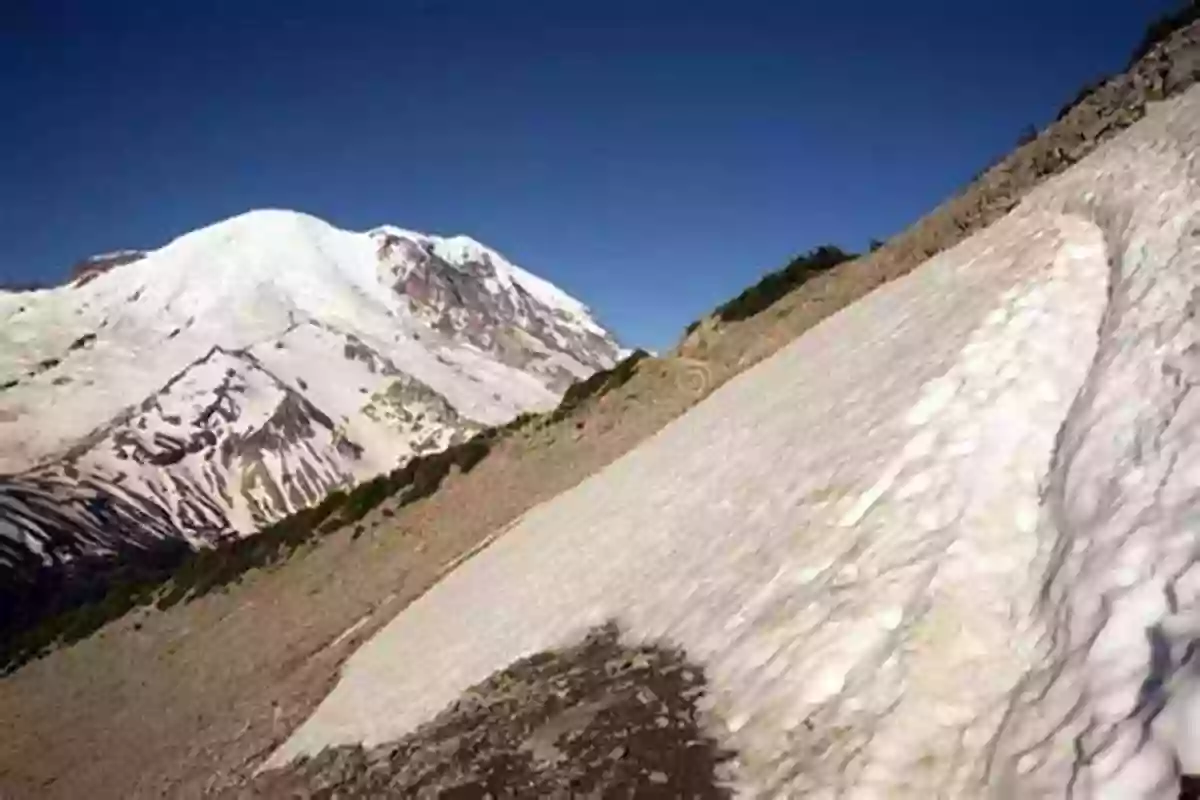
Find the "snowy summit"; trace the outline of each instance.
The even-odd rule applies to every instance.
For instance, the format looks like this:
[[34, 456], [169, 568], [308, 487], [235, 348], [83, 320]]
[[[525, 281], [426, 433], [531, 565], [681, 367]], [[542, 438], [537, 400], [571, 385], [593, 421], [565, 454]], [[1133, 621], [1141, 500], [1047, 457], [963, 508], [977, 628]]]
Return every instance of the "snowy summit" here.
[[522, 412], [553, 407], [569, 383], [614, 364], [622, 350], [580, 302], [469, 237], [439, 237], [386, 226], [366, 232], [344, 231], [310, 215], [259, 209], [189, 233], [154, 251], [122, 251], [88, 259], [74, 269], [70, 285], [30, 292], [0, 292], [0, 567], [28, 587], [61, 569], [153, 549], [161, 543], [200, 545], [231, 535], [243, 535], [323, 498], [330, 491], [394, 468], [414, 455], [443, 448]]

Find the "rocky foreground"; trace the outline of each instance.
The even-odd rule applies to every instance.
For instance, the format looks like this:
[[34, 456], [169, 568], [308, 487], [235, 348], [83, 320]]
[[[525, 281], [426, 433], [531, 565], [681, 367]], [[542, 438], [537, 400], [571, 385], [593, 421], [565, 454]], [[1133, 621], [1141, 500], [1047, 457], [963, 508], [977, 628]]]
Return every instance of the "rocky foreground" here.
[[729, 797], [729, 791], [718, 786], [718, 768], [728, 756], [699, 725], [696, 702], [706, 689], [702, 670], [677, 650], [649, 645], [623, 646], [617, 626], [611, 623], [592, 630], [581, 644], [525, 658], [465, 693], [459, 700], [411, 735], [394, 743], [368, 748], [356, 745], [328, 749], [286, 771], [267, 773], [235, 796], [391, 797], [615, 797], [627, 795], [705, 798]]

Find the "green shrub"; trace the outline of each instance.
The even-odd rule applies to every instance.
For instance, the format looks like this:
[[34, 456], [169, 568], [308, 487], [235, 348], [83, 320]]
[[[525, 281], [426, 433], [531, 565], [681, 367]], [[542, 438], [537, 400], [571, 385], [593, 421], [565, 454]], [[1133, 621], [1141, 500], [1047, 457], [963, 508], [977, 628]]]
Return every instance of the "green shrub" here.
[[543, 415], [533, 412], [523, 412], [503, 426], [504, 432], [516, 432], [533, 426]]
[[755, 315], [768, 308], [791, 291], [814, 277], [842, 263], [857, 258], [856, 254], [846, 252], [834, 245], [822, 245], [794, 258], [782, 269], [767, 274], [757, 283], [717, 308], [714, 312], [722, 322], [740, 321]]
[[380, 475], [373, 479], [358, 485], [350, 492], [342, 506], [340, 521], [347, 524], [359, 521], [391, 495], [392, 491], [388, 475]]
[[650, 357], [648, 352], [638, 349], [610, 369], [598, 371], [582, 381], [577, 381], [568, 387], [556, 409], [549, 414], [548, 422], [556, 422], [563, 420], [579, 407], [584, 401], [602, 396], [624, 385], [635, 375], [638, 364], [645, 359]]

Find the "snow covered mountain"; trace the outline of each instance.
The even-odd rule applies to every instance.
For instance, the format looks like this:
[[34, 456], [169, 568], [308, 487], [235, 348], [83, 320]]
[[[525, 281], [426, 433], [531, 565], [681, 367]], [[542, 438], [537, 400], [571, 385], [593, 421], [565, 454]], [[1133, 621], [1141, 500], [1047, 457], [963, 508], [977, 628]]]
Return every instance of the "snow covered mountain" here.
[[71, 284], [48, 290], [0, 294], [0, 583], [30, 584], [63, 567], [242, 535], [320, 499], [333, 489], [393, 468], [415, 454], [439, 449], [524, 411], [552, 408], [570, 382], [613, 365], [622, 351], [583, 304], [468, 237], [441, 238], [387, 226], [363, 233], [340, 230], [318, 219], [290, 211], [260, 209], [187, 234], [156, 251], [122, 251], [89, 259], [74, 267]]

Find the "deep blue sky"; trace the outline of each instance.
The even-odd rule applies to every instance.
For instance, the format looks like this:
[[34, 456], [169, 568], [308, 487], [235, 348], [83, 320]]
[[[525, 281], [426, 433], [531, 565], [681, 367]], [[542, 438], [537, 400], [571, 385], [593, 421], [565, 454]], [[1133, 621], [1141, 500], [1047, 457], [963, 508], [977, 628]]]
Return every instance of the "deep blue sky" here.
[[188, 2], [7, 0], [0, 19], [0, 280], [58, 280], [80, 256], [120, 247], [155, 247], [190, 229], [254, 207], [294, 207], [356, 230], [387, 222], [427, 231], [471, 234], [587, 301], [628, 343], [662, 347], [674, 341], [682, 326], [799, 251], [829, 241], [854, 249], [893, 233], [946, 197], [990, 160], [1008, 150], [1026, 123], [1046, 123], [1086, 80], [1122, 67], [1150, 18], [1176, 5], [1172, 0], [859, 0], [394, 0], [390, 2]]

